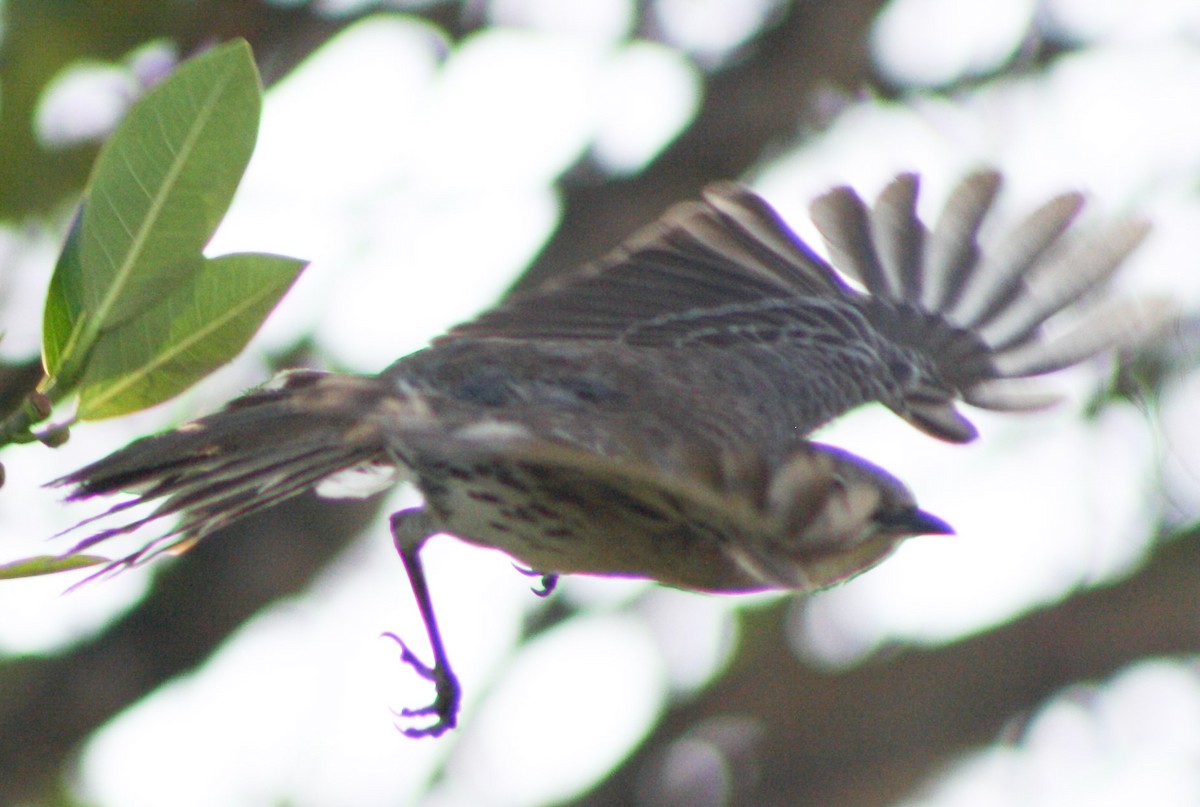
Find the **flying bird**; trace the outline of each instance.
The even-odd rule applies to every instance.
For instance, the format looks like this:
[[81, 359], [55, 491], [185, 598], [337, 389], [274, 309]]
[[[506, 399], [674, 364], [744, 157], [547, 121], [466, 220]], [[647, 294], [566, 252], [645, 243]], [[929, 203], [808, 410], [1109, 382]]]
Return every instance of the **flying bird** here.
[[869, 206], [850, 188], [838, 187], [814, 201], [811, 214], [828, 247], [829, 262], [804, 243], [759, 196], [735, 182], [711, 184], [700, 200], [679, 204], [600, 261], [503, 302], [373, 376], [290, 370], [207, 416], [132, 444], [50, 484], [69, 487], [68, 501], [128, 492], [103, 518], [145, 501], [159, 502], [150, 514], [97, 532], [74, 546], [74, 552], [163, 520], [165, 531], [107, 570], [133, 566], [165, 550], [179, 551], [237, 519], [311, 489], [326, 495], [412, 481], [425, 503], [391, 515], [391, 530], [425, 624], [433, 661], [428, 665], [400, 639], [403, 660], [436, 686], [432, 704], [404, 711], [409, 736], [439, 735], [456, 725], [461, 693], [441, 638], [420, 557], [423, 542], [438, 532], [502, 551], [542, 579], [542, 594], [566, 573], [653, 579], [682, 589], [729, 593], [781, 588], [811, 593], [877, 565], [909, 536], [953, 532], [947, 522], [919, 508], [911, 491], [891, 473], [849, 452], [807, 439], [815, 429], [865, 402], [880, 402], [917, 428], [941, 440], [964, 444], [978, 435], [958, 404], [1008, 412], [1042, 408], [1056, 397], [1032, 380], [1144, 334], [1157, 317], [1141, 303], [1106, 298], [1105, 282], [1148, 232], [1146, 222], [1128, 219], [1078, 235], [1073, 225], [1084, 199], [1071, 192], [1051, 199], [989, 248], [977, 238], [1001, 186], [999, 173], [983, 170], [962, 180], [931, 230], [916, 215], [918, 178], [901, 174]]

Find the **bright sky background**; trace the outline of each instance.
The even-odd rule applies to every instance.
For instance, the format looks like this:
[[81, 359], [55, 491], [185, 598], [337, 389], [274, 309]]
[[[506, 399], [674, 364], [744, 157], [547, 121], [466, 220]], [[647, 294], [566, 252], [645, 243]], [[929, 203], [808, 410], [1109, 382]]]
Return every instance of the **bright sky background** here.
[[[362, 22], [326, 46], [268, 94], [258, 150], [228, 220], [209, 251], [272, 250], [314, 261], [257, 341], [258, 355], [313, 330], [332, 361], [372, 373], [495, 300], [552, 231], [559, 215], [554, 181], [588, 148], [617, 172], [636, 171], [687, 124], [702, 91], [697, 64], [713, 64], [756, 29], [774, 4], [716, 0], [663, 3], [663, 26], [679, 48], [626, 40], [633, 12], [624, 0], [499, 0], [488, 5], [495, 20], [525, 27], [478, 35], [449, 54], [432, 28], [393, 17]], [[439, 768], [447, 774], [426, 803], [434, 805], [527, 805], [568, 797], [601, 776], [649, 730], [669, 695], [700, 686], [724, 664], [737, 632], [731, 610], [754, 600], [691, 595], [636, 583], [571, 579], [555, 594], [591, 607], [514, 653], [521, 617], [540, 604], [504, 557], [439, 537], [425, 554], [443, 631], [467, 693], [460, 730], [437, 742], [411, 742], [394, 731], [388, 707], [425, 703], [430, 694], [378, 634], [390, 629], [425, 647], [405, 578], [381, 521], [303, 597], [278, 604], [240, 630], [210, 662], [117, 718], [90, 743], [81, 765], [80, 790], [100, 805], [388, 805], [405, 802]], [[1200, 52], [1184, 36], [1200, 28], [1200, 11], [1184, 0], [1056, 0], [1041, 5], [1066, 38], [1098, 44], [1041, 74], [991, 83], [953, 103], [923, 96], [920, 89], [992, 69], [1018, 53], [1034, 3], [1005, 0], [902, 0], [880, 17], [872, 44], [878, 63], [913, 95], [903, 106], [850, 99], [827, 131], [761, 168], [753, 183], [807, 236], [807, 201], [832, 184], [850, 183], [870, 196], [900, 169], [923, 172], [922, 211], [933, 216], [956, 178], [985, 162], [1016, 173], [1002, 205], [1009, 222], [1053, 193], [1078, 186], [1091, 191], [1097, 221], [1137, 209], [1159, 221], [1156, 233], [1123, 274], [1133, 290], [1167, 290], [1186, 307], [1200, 305], [1194, 178], [1200, 165]], [[1073, 402], [1035, 417], [976, 417], [985, 438], [968, 448], [939, 445], [880, 411], [858, 412], [821, 436], [890, 468], [913, 487], [924, 507], [955, 524], [959, 537], [916, 539], [876, 570], [815, 599], [793, 637], [797, 652], [828, 666], [847, 665], [884, 641], [939, 643], [960, 637], [1129, 570], [1148, 548], [1151, 472], [1170, 453], [1168, 491], [1186, 514], [1199, 510], [1200, 446], [1193, 385], [1169, 392], [1161, 432], [1153, 435], [1138, 413], [1115, 410], [1084, 426], [1074, 411], [1102, 368], [1091, 367], [1053, 379]], [[1156, 804], [1198, 804], [1193, 771], [1200, 699], [1195, 670], [1164, 660], [1134, 667], [1105, 687], [1100, 709], [1082, 712], [1068, 700], [1046, 705], [1025, 743], [965, 760], [927, 803], [1008, 804], [1014, 792], [1047, 794], [1038, 804], [1124, 803], [1093, 798], [1099, 769], [1110, 794], [1167, 789]], [[26, 555], [81, 514], [31, 486], [90, 458], [80, 451], [112, 446], [263, 379], [254, 349], [185, 402], [117, 424], [88, 425], [89, 439], [59, 452], [12, 448], [5, 461], [22, 470], [0, 496], [0, 516], [8, 531], [31, 536]], [[47, 650], [95, 629], [139, 594], [145, 578], [138, 572], [61, 598], [61, 579], [0, 586], [0, 609], [41, 617], [0, 626], [0, 648], [13, 652]], [[54, 237], [9, 233], [0, 248], [33, 261], [54, 253]], [[1190, 717], [1158, 735], [1146, 729], [1141, 707]], [[126, 87], [130, 76], [111, 66], [82, 78], [92, 99], [105, 79]], [[1053, 789], [1045, 789], [1047, 759], [1056, 763]], [[1116, 753], [1139, 743], [1155, 755]], [[42, 126], [55, 130], [52, 98]], [[393, 505], [416, 501], [402, 490]]]

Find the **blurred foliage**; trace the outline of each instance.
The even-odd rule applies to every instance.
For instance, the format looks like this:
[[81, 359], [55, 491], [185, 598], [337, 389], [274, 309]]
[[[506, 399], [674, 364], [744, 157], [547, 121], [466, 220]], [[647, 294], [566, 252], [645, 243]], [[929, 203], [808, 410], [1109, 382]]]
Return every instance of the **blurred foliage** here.
[[[268, 83], [332, 33], [352, 21], [351, 15], [340, 19], [315, 18], [306, 3], [278, 5], [250, 0], [117, 0], [108, 3], [91, 0], [5, 0], [0, 11], [0, 220], [18, 220], [29, 214], [46, 214], [75, 199], [82, 189], [100, 146], [93, 142], [59, 150], [39, 143], [32, 127], [38, 104], [47, 85], [66, 68], [76, 63], [116, 63], [147, 43], [159, 39], [174, 43], [183, 59], [208, 46], [241, 36], [257, 49], [265, 42], [273, 54], [270, 69], [264, 70]], [[273, 41], [284, 35], [297, 46], [295, 53]]]
[[3, 40], [0, 44], [0, 189], [0, 219], [19, 219], [31, 213], [48, 213], [80, 192], [99, 148], [94, 143], [63, 150], [46, 148], [36, 140], [32, 123], [43, 89], [62, 69], [78, 61], [113, 61], [152, 38], [171, 35], [185, 24], [184, 15], [190, 3], [173, 0], [129, 0], [113, 3], [98, 3], [85, 0], [8, 0], [3, 7]]

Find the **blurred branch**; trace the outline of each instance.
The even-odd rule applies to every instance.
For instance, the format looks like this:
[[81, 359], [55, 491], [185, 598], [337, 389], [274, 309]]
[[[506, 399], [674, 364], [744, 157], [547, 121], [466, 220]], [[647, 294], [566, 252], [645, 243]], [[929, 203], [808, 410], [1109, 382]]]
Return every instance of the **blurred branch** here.
[[0, 417], [7, 416], [25, 403], [30, 393], [34, 391], [43, 374], [42, 364], [40, 358], [17, 363], [0, 363]]
[[[842, 673], [822, 673], [799, 662], [781, 641], [790, 601], [744, 613], [744, 636], [733, 668], [693, 700], [675, 705], [637, 752], [593, 792], [576, 803], [577, 807], [646, 803], [640, 796], [660, 780], [663, 763], [674, 742], [718, 715], [752, 716], [762, 728], [751, 766], [757, 777], [735, 781], [731, 804], [855, 807], [891, 803], [910, 795], [963, 752], [1002, 739], [1008, 726], [1066, 686], [1106, 678], [1139, 658], [1200, 652], [1200, 573], [1200, 533], [1163, 544], [1136, 575], [1119, 583], [1078, 593], [1061, 603], [982, 634], [932, 650], [902, 649]], [[655, 804], [685, 803], [658, 799]]]

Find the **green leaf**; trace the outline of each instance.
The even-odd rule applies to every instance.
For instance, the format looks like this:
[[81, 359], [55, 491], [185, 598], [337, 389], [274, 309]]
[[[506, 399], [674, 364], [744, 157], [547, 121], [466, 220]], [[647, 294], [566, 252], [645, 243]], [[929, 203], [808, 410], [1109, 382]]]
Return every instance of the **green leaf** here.
[[245, 253], [210, 259], [199, 256], [176, 267], [172, 290], [149, 308], [101, 336], [92, 353], [80, 387], [79, 418], [92, 420], [116, 416], [145, 408], [173, 397], [238, 354], [307, 263], [282, 256]]
[[90, 179], [75, 244], [69, 239], [52, 281], [43, 330], [48, 371], [56, 374], [71, 362], [83, 363], [102, 333], [128, 322], [172, 293], [174, 284], [187, 278], [172, 270], [200, 253], [227, 209], [254, 148], [261, 108], [261, 86], [248, 43], [240, 40], [215, 48], [185, 64], [133, 106], [100, 153]]
[[71, 349], [68, 345], [76, 325], [81, 323], [82, 280], [83, 272], [79, 262], [79, 237], [83, 213], [83, 204], [74, 214], [63, 249], [57, 261], [48, 294], [43, 323], [43, 363], [48, 373], [56, 372], [61, 366], [63, 352]]
[[32, 577], [74, 570], [112, 562], [108, 558], [90, 555], [66, 555], [64, 556], [38, 556], [0, 565], [0, 580]]

